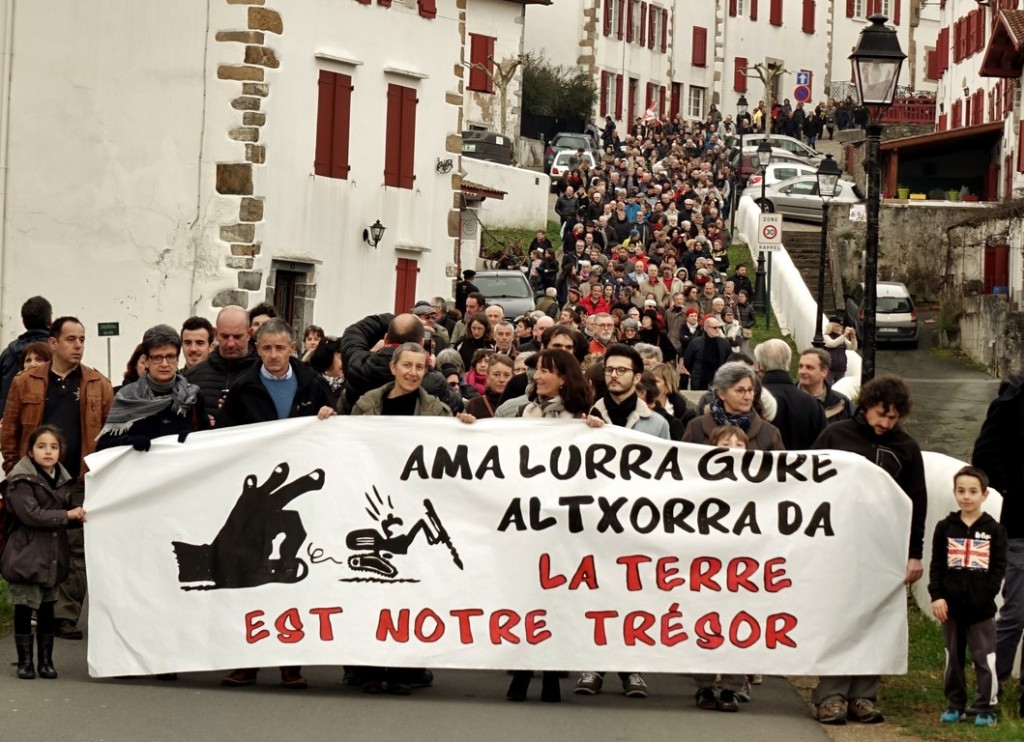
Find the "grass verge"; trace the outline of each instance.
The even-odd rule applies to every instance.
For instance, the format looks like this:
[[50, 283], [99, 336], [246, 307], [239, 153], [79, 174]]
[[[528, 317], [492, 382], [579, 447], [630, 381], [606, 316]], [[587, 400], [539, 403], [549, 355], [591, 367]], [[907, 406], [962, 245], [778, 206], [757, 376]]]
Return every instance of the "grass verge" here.
[[[924, 739], [940, 741], [983, 738], [1001, 742], [1017, 742], [1024, 739], [1024, 725], [1018, 713], [1020, 688], [1018, 682], [1012, 679], [1006, 684], [996, 726], [982, 730], [974, 728], [973, 721], [954, 725], [940, 724], [939, 717], [946, 707], [943, 689], [944, 648], [939, 624], [922, 614], [913, 600], [908, 598], [909, 645], [908, 670], [907, 675], [884, 677], [879, 701], [888, 719], [909, 733]], [[968, 657], [968, 679], [973, 694], [973, 670]]]
[[[498, 254], [503, 247], [507, 247], [517, 254], [525, 256], [527, 247], [534, 238], [538, 227], [514, 228], [492, 228], [482, 224], [481, 235], [481, 242], [482, 250], [488, 254]], [[547, 231], [548, 239], [558, 248], [562, 245], [559, 236], [559, 224], [552, 221], [543, 226]]]
[[[790, 370], [795, 379], [799, 360], [798, 352], [803, 349], [796, 348], [795, 342], [791, 336], [783, 334], [776, 317], [772, 314], [770, 325], [766, 327], [764, 312], [754, 312], [758, 320], [753, 330], [750, 346], [754, 347], [765, 340], [772, 338], [779, 338], [788, 343], [793, 351], [793, 357]], [[753, 282], [754, 278], [756, 262], [748, 246], [742, 243], [735, 243], [729, 248], [730, 276], [738, 264], [742, 263], [748, 266], [748, 275]]]

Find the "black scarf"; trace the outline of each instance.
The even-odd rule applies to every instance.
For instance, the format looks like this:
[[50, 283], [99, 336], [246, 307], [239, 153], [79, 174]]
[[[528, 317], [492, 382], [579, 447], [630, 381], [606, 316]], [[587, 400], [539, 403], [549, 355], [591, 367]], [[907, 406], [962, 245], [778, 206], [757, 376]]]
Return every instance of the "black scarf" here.
[[604, 399], [608, 416], [614, 426], [625, 427], [629, 416], [636, 410], [637, 402], [637, 395], [634, 393], [620, 403], [616, 403], [610, 395], [606, 395]]

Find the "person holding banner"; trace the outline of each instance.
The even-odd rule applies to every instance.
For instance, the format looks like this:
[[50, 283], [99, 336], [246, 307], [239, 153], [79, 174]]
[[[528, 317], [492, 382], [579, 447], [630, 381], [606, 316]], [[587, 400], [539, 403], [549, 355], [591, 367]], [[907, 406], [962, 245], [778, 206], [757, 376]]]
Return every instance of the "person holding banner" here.
[[[859, 454], [889, 473], [912, 501], [912, 518], [905, 583], [909, 585], [920, 579], [923, 573], [922, 559], [927, 503], [927, 493], [922, 454], [916, 441], [898, 426], [913, 408], [909, 389], [900, 377], [885, 374], [870, 381], [862, 388], [858, 406], [852, 419], [840, 421], [827, 426], [814, 443], [811, 449], [833, 449]], [[848, 719], [867, 724], [881, 723], [885, 719], [876, 704], [880, 676], [822, 676], [811, 695], [821, 724], [844, 725]]]
[[[244, 372], [230, 389], [224, 404], [218, 427], [225, 427], [315, 415], [323, 420], [336, 414], [330, 403], [330, 391], [322, 377], [292, 356], [296, 349], [289, 324], [280, 318], [272, 318], [261, 324], [255, 335], [256, 347], [261, 363]], [[273, 542], [280, 533], [285, 533], [285, 540], [280, 547], [280, 562], [294, 562], [296, 553], [286, 554], [286, 546], [291, 539], [283, 521], [268, 522], [265, 553], [269, 555], [273, 550]], [[238, 687], [256, 684], [258, 668], [241, 668], [233, 671], [222, 679], [221, 684], [227, 687]], [[308, 686], [299, 666], [281, 666], [281, 685], [293, 689], [304, 689]]]

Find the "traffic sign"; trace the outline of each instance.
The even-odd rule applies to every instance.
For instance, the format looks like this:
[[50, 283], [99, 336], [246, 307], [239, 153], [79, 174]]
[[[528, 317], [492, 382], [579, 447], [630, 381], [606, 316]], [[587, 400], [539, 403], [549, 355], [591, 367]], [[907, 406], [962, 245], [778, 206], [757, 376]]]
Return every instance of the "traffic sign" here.
[[773, 251], [780, 249], [782, 242], [782, 228], [783, 220], [781, 214], [769, 213], [763, 212], [759, 214], [758, 237], [758, 249]]
[[119, 322], [102, 322], [98, 324], [98, 337], [114, 337], [119, 336]]
[[793, 97], [798, 102], [805, 103], [811, 100], [811, 91], [809, 86], [803, 85], [798, 85], [794, 90]]
[[802, 70], [796, 73], [796, 82], [797, 86], [810, 86], [811, 75], [810, 71]]

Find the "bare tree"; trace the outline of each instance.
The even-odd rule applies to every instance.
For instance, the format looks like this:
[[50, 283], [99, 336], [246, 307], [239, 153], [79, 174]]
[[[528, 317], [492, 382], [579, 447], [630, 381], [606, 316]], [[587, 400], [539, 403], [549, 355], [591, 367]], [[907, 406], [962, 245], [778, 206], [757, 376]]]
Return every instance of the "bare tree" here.
[[746, 77], [756, 77], [761, 81], [764, 87], [764, 97], [767, 107], [765, 114], [765, 132], [770, 135], [772, 131], [771, 107], [772, 103], [772, 93], [775, 89], [775, 82], [783, 75], [789, 72], [780, 64], [760, 62], [752, 66], [748, 67], [745, 73]]
[[[507, 128], [508, 98], [511, 85], [520, 66], [527, 64], [531, 58], [528, 54], [513, 56], [498, 62], [489, 55], [487, 59], [493, 67], [477, 62], [464, 65], [471, 69], [475, 69], [484, 73], [498, 92], [500, 108], [500, 121], [497, 129], [503, 134], [507, 136]], [[519, 138], [511, 137], [514, 141]]]

